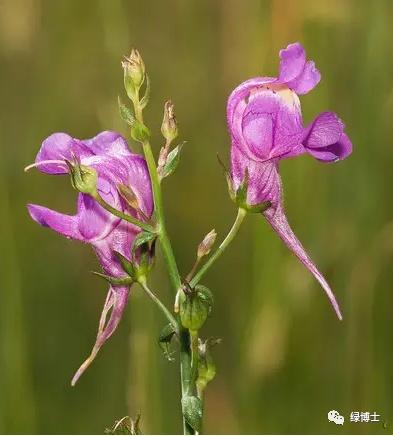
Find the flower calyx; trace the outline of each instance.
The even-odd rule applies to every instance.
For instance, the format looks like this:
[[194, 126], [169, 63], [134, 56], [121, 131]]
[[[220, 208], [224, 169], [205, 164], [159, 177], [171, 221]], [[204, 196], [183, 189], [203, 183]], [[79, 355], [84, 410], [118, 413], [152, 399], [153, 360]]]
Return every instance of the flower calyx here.
[[179, 309], [180, 319], [183, 326], [191, 331], [198, 331], [203, 326], [211, 312], [214, 302], [214, 298], [212, 292], [206, 287], [202, 285], [198, 285], [193, 288], [190, 287], [188, 283], [185, 283], [182, 288], [183, 292], [179, 302]]

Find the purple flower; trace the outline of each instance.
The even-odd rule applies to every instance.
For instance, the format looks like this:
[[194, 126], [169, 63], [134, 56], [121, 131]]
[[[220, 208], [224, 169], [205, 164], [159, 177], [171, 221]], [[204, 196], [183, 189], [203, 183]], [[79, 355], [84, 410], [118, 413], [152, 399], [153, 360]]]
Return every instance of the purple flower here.
[[321, 77], [313, 61], [307, 61], [304, 48], [297, 42], [280, 51], [280, 66], [278, 78], [266, 77], [259, 77], [248, 80], [236, 88], [229, 97], [227, 108], [227, 120], [232, 142], [231, 151], [231, 176], [234, 190], [238, 189], [247, 174], [248, 178], [247, 203], [252, 206], [266, 201], [271, 201], [271, 206], [262, 213], [287, 246], [311, 272], [325, 290], [339, 318], [342, 318], [338, 304], [329, 286], [304, 249], [289, 226], [283, 208], [282, 186], [279, 171], [279, 160], [307, 153], [322, 162], [334, 162], [346, 158], [352, 151], [352, 145], [348, 137], [344, 132], [344, 124], [334, 112], [322, 112], [308, 126], [304, 128], [298, 94], [306, 94], [317, 85]]
[[[65, 160], [71, 161], [76, 158], [81, 164], [95, 169], [98, 176], [97, 184], [98, 192], [105, 201], [120, 211], [126, 212], [141, 220], [152, 215], [153, 205], [150, 180], [145, 160], [141, 156], [131, 153], [124, 138], [115, 132], [106, 131], [89, 140], [78, 140], [64, 133], [55, 133], [44, 141], [33, 165], [46, 174], [59, 175], [67, 174], [69, 170]], [[90, 196], [80, 193], [78, 198], [76, 215], [68, 215], [37, 205], [29, 204], [28, 209], [32, 218], [44, 227], [49, 227], [68, 238], [91, 244], [95, 251], [105, 274], [115, 277], [124, 277], [125, 275], [117, 257], [117, 251], [131, 261], [131, 247], [136, 235], [140, 232], [139, 228], [114, 216], [105, 210]], [[100, 320], [96, 342], [89, 357], [78, 370], [72, 381], [73, 386], [95, 357], [101, 347], [118, 326], [128, 299], [129, 287], [111, 285], [109, 289]], [[132, 210], [118, 193], [117, 184], [123, 184], [131, 187], [138, 200], [140, 211]]]

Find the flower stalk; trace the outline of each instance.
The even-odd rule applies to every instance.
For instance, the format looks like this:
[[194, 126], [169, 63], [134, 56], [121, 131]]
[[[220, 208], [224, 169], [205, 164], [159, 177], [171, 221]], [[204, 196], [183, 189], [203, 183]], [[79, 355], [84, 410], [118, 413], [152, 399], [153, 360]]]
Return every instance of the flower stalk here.
[[[162, 248], [163, 255], [167, 268], [169, 277], [175, 294], [181, 291], [181, 287], [182, 283], [173, 250], [166, 229], [161, 187], [160, 180], [156, 164], [149, 140], [145, 138], [141, 141], [151, 181], [154, 205], [156, 224], [156, 233]], [[182, 399], [188, 394], [192, 386], [191, 368], [192, 352], [190, 346], [190, 338], [189, 331], [183, 328], [178, 321], [178, 335], [180, 343], [180, 363], [181, 383]], [[143, 115], [143, 107], [140, 102], [139, 97], [133, 100], [136, 121], [144, 126]], [[183, 415], [183, 430], [185, 435], [194, 434], [192, 427], [188, 424]]]
[[235, 221], [229, 232], [223, 241], [217, 249], [213, 254], [200, 269], [190, 281], [190, 286], [195, 287], [200, 281], [205, 274], [215, 262], [223, 253], [233, 240], [237, 234], [246, 215], [247, 211], [243, 208], [239, 208], [237, 214]]

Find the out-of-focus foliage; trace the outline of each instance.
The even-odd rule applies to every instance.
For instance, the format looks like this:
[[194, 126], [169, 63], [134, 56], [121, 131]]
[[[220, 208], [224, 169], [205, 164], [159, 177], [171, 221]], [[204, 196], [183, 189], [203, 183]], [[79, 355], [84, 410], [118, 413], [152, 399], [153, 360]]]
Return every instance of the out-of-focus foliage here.
[[[188, 0], [145, 1], [119, 0], [0, 0], [0, 200], [0, 433], [99, 433], [123, 416], [141, 413], [143, 432], [179, 432], [180, 428], [178, 362], [167, 362], [156, 341], [166, 321], [138, 289], [133, 294], [126, 319], [75, 388], [69, 387], [72, 374], [91, 349], [107, 285], [88, 273], [98, 267], [90, 248], [66, 240], [30, 221], [24, 204], [33, 201], [72, 213], [75, 195], [67, 178], [51, 177], [34, 172], [24, 175], [22, 169], [33, 160], [42, 140], [54, 131], [66, 131], [79, 138], [91, 137], [105, 128], [128, 132], [118, 113], [117, 95], [125, 99], [120, 61], [135, 46], [143, 55], [151, 79], [152, 93], [146, 116], [156, 153], [163, 144], [160, 134], [163, 102], [170, 97], [175, 104], [181, 140], [188, 140], [177, 173], [164, 181], [168, 225], [184, 276], [191, 267], [199, 241], [213, 226], [221, 238], [236, 214], [215, 154], [226, 160], [229, 143], [226, 130], [225, 109], [227, 95], [239, 82], [256, 75], [275, 75], [279, 49], [299, 39], [323, 74], [318, 88], [301, 100], [306, 123], [321, 110], [336, 110], [344, 120], [354, 144], [354, 156], [338, 165], [323, 165], [306, 156], [282, 163], [287, 213], [293, 227], [337, 293], [343, 309], [344, 321], [338, 322], [321, 289], [258, 216], [249, 217], [236, 242], [204, 280], [215, 294], [215, 309], [203, 332], [223, 338], [223, 344], [214, 350], [218, 374], [206, 391], [206, 432], [221, 433], [321, 433], [362, 432], [381, 433], [393, 431], [393, 343], [391, 336], [393, 321], [392, 270], [393, 244], [393, 133], [391, 120], [393, 108], [393, 3], [389, 0]], [[159, 259], [151, 283], [168, 305], [173, 303], [164, 269]], [[377, 411], [383, 420], [378, 424], [349, 424], [350, 411]], [[326, 414], [334, 408], [347, 418], [343, 428], [328, 422]]]

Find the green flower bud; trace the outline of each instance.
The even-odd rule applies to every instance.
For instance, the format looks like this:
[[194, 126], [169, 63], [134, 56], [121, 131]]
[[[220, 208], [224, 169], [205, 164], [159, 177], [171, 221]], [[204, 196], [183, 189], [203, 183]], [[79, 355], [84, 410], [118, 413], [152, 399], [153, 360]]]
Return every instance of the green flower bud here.
[[204, 324], [211, 311], [213, 298], [211, 292], [203, 286], [198, 285], [195, 289], [190, 292], [185, 293], [185, 298], [181, 299], [180, 304], [180, 317], [183, 327], [193, 331], [199, 330]]
[[164, 114], [161, 129], [162, 134], [165, 139], [169, 142], [173, 141], [178, 135], [177, 123], [174, 111], [174, 106], [171, 101], [167, 101], [164, 106]]
[[127, 94], [130, 99], [134, 101], [138, 94], [138, 92], [143, 83], [145, 79], [145, 66], [142, 58], [137, 50], [133, 48], [129, 57], [125, 57], [125, 60], [121, 63], [124, 71], [124, 83]]
[[75, 190], [82, 193], [88, 194], [94, 197], [97, 195], [97, 173], [95, 169], [84, 165], [66, 160], [66, 163], [69, 169], [71, 178], [71, 183]]

